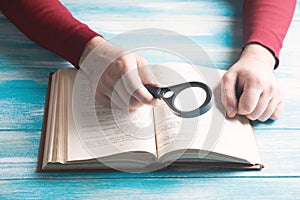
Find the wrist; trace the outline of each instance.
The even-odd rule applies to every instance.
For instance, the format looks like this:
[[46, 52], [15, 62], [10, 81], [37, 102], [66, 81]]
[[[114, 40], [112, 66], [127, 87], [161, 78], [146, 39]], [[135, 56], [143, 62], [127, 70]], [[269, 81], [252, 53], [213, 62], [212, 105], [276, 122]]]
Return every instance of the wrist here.
[[276, 59], [272, 52], [265, 47], [259, 44], [255, 43], [250, 43], [244, 47], [243, 51], [241, 54], [241, 58], [246, 57], [254, 58], [265, 64], [266, 67], [273, 71], [274, 67], [276, 63]]
[[100, 44], [106, 41], [103, 37], [97, 36], [96, 36], [92, 38], [87, 44], [85, 48], [80, 57], [78, 65], [81, 66], [82, 63], [90, 52], [96, 47]]

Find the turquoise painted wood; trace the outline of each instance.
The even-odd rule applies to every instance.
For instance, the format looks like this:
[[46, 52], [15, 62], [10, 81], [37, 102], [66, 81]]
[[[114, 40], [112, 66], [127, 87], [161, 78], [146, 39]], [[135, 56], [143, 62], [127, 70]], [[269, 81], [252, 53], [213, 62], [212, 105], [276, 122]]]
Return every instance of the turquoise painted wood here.
[[[299, 194], [300, 186], [298, 178], [266, 178], [262, 179], [256, 178], [238, 178], [234, 179], [228, 178], [203, 178], [199, 179], [189, 178], [146, 178], [144, 179], [107, 179], [103, 180], [91, 179], [59, 180], [55, 179], [47, 180], [28, 180], [2, 181], [0, 185], [5, 184], [8, 189], [3, 191], [2, 198], [12, 199], [16, 198], [21, 199], [25, 198], [36, 199], [72, 199], [76, 198], [83, 199], [124, 199], [149, 199], [150, 197], [154, 199], [244, 199], [269, 199], [299, 199]], [[273, 187], [269, 188], [271, 184]]]
[[[59, 198], [118, 199], [125, 197], [132, 199], [166, 198], [171, 199], [194, 199], [198, 198], [213, 199], [300, 199], [300, 110], [300, 78], [299, 58], [300, 54], [300, 5], [298, 1], [296, 12], [281, 53], [281, 66], [274, 72], [286, 89], [286, 105], [285, 112], [281, 118], [275, 122], [255, 123], [255, 132], [262, 157], [266, 166], [263, 170], [259, 171], [196, 169], [198, 168], [170, 168], [164, 171], [148, 173], [36, 173], [36, 166], [43, 115], [45, 97], [49, 73], [64, 67], [72, 67], [69, 63], [35, 44], [23, 36], [0, 12], [0, 199], [38, 199], [45, 198], [52, 199]], [[63, 0], [62, 3], [79, 19], [109, 39], [120, 33], [141, 28], [165, 28], [186, 35], [203, 47], [208, 53], [217, 67], [226, 70], [237, 58], [239, 54], [242, 36], [242, 27], [241, 23], [242, 11], [242, 1], [236, 0], [214, 0], [184, 1], [180, 0], [146, 1], [119, 1], [97, 0], [88, 2], [81, 0]]]

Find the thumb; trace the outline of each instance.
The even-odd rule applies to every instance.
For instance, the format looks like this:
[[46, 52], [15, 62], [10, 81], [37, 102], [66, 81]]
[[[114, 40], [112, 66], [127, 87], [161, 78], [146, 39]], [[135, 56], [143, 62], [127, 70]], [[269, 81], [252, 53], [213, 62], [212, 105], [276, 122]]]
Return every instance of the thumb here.
[[226, 110], [228, 117], [232, 118], [233, 117], [237, 114], [237, 101], [236, 90], [237, 78], [237, 74], [230, 71], [228, 71], [223, 77], [221, 83], [221, 99], [224, 106]]
[[137, 54], [136, 53], [136, 58], [137, 62], [139, 75], [141, 79], [143, 84], [158, 85], [160, 85], [157, 79], [153, 73], [151, 69], [147, 64], [147, 63], [146, 59], [141, 56]]

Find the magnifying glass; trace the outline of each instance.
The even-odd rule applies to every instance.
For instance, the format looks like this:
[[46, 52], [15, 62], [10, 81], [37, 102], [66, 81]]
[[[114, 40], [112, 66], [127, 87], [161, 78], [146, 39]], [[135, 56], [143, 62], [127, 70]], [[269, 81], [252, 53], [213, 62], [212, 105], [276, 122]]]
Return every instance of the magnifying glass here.
[[164, 101], [169, 107], [175, 115], [185, 118], [190, 118], [199, 116], [207, 112], [211, 108], [212, 92], [210, 88], [205, 83], [199, 82], [188, 82], [166, 87], [159, 87], [147, 84], [144, 85], [146, 88], [152, 95], [155, 98], [163, 99]]

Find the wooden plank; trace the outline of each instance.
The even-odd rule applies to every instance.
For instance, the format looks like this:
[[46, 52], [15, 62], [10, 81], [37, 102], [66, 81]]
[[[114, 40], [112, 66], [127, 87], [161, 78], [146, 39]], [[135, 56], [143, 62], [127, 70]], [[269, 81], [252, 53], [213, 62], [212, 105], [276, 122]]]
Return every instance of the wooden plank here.
[[0, 130], [41, 130], [42, 123], [44, 110], [44, 106], [46, 91], [45, 89], [31, 88], [26, 89], [20, 88], [11, 89], [7, 88], [1, 88], [0, 99]]
[[176, 178], [174, 179], [110, 179], [106, 180], [90, 179], [66, 180], [28, 180], [0, 181], [1, 192], [0, 192], [2, 199], [41, 199], [39, 198], [48, 199], [117, 199], [182, 199], [232, 199], [234, 196], [234, 199], [300, 199], [300, 178], [238, 178], [228, 179], [218, 178], [212, 179], [202, 178], [186, 179]]
[[[82, 13], [83, 16], [85, 12], [91, 12], [94, 14], [99, 14], [119, 13], [122, 15], [126, 15], [135, 17], [139, 17], [151, 15], [157, 15], [164, 11], [164, 13], [176, 14], [195, 15], [199, 15], [204, 17], [211, 16], [241, 17], [242, 15], [242, 2], [237, 0], [216, 1], [214, 0], [197, 1], [173, 0], [155, 0], [150, 2], [146, 0], [134, 1], [125, 1], [116, 3], [111, 1], [106, 1], [96, 0], [91, 2], [66, 0], [62, 0], [62, 3], [73, 13]], [[138, 16], [135, 14], [139, 14]]]
[[26, 37], [11, 23], [3, 16], [0, 11], [0, 28], [1, 32], [0, 37], [0, 70], [4, 67], [15, 67], [20, 68], [24, 67], [47, 68], [55, 68], [69, 66], [71, 65], [64, 61], [56, 55], [40, 47]]
[[300, 176], [299, 167], [300, 169], [300, 145], [298, 141], [299, 134], [299, 130], [275, 130], [258, 130], [256, 134], [261, 155], [265, 165], [265, 169], [258, 171], [232, 170], [220, 169], [205, 169], [182, 167], [173, 167], [164, 171], [149, 173], [92, 173], [36, 173], [36, 171], [40, 134], [40, 132], [32, 131], [33, 132], [10, 131], [0, 131], [0, 179], [21, 179], [25, 178], [36, 179], [44, 178], [48, 179], [57, 178], [67, 179], [86, 178], [97, 178], [101, 179], [114, 178], [163, 178], [165, 177], [180, 178], [184, 177], [189, 178], [222, 177], [270, 177], [274, 176], [278, 177], [287, 176], [297, 177]]
[[41, 68], [29, 67], [25, 68], [13, 67], [1, 67], [0, 65], [0, 88], [5, 89], [3, 88], [8, 88], [15, 89], [13, 88], [36, 89], [43, 89], [47, 88], [48, 81], [49, 75], [52, 72], [56, 72], [58, 68]]

